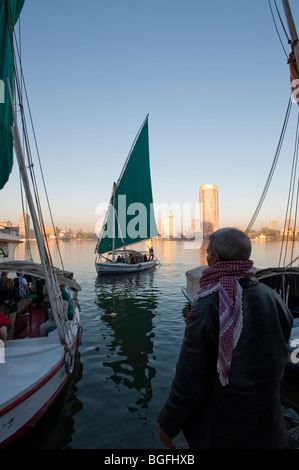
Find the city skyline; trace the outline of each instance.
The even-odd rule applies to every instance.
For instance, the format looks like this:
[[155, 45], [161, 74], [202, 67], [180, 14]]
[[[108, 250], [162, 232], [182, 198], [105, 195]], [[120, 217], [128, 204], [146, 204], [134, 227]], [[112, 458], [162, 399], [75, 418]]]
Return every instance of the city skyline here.
[[[181, 233], [199, 232], [203, 232], [203, 224], [201, 219], [194, 219], [190, 218], [190, 225], [184, 224], [180, 213], [178, 217], [179, 222], [176, 226], [176, 216], [171, 211], [168, 213], [164, 213], [157, 222], [158, 234], [163, 237], [163, 235], [168, 236], [177, 236]], [[57, 227], [59, 226], [49, 227], [45, 226], [45, 233], [48, 235], [61, 234], [69, 234], [78, 232], [87, 233], [97, 233], [96, 231], [87, 229], [82, 227]], [[0, 219], [0, 227], [19, 228], [19, 234], [24, 236], [24, 232], [20, 231], [20, 226], [24, 214], [19, 215], [19, 224], [15, 224], [9, 219]], [[251, 231], [261, 231], [263, 227], [280, 232], [284, 230], [284, 226], [278, 226], [277, 220], [272, 219], [266, 224]], [[25, 214], [30, 234], [33, 235], [34, 231], [31, 225], [31, 218], [29, 214]], [[294, 227], [294, 220], [287, 220], [286, 225], [293, 229]], [[230, 225], [244, 231], [246, 230], [246, 228], [238, 225]], [[225, 227], [220, 225], [219, 228]]]
[[[98, 220], [97, 205], [109, 201], [113, 183], [118, 177], [137, 131], [145, 116], [149, 112], [149, 138], [153, 196], [157, 204], [194, 204], [198, 202], [198, 187], [212, 182], [219, 187], [219, 225], [247, 226], [255, 210], [267, 180], [279, 138], [290, 93], [290, 78], [287, 60], [278, 37], [267, 1], [254, 0], [248, 4], [213, 2], [154, 0], [148, 4], [140, 4], [137, 0], [85, 3], [84, 9], [70, 0], [47, 2], [32, 0], [25, 3], [21, 15], [22, 49], [22, 63], [51, 209], [56, 226], [79, 226], [94, 232]], [[283, 226], [293, 151], [295, 122], [292, 118], [297, 115], [297, 107], [293, 103], [290, 124], [273, 180], [256, 225], [260, 227], [275, 219]], [[18, 166], [16, 161], [8, 183], [0, 193], [0, 202], [4, 219], [18, 220], [22, 205], [19, 186]], [[291, 1], [294, 19], [299, 17], [299, 3]], [[282, 31], [283, 44], [288, 54], [291, 49]], [[264, 57], [274, 72], [270, 74]], [[216, 55], [219, 45], [221, 37], [221, 53]], [[51, 220], [45, 212], [46, 225]], [[41, 195], [42, 207], [46, 199]], [[279, 5], [284, 23], [284, 13]]]

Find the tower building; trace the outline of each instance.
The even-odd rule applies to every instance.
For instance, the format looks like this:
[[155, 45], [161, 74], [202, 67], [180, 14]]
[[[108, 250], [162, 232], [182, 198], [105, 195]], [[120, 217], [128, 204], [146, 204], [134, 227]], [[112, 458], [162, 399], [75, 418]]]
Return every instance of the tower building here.
[[19, 235], [22, 236], [28, 236], [29, 238], [30, 232], [30, 217], [28, 214], [24, 213], [20, 215], [19, 220]]
[[200, 200], [202, 214], [201, 214], [203, 230], [203, 235], [207, 236], [215, 231], [219, 229], [219, 219], [218, 196], [218, 189], [217, 185], [208, 184], [200, 186], [199, 202]]

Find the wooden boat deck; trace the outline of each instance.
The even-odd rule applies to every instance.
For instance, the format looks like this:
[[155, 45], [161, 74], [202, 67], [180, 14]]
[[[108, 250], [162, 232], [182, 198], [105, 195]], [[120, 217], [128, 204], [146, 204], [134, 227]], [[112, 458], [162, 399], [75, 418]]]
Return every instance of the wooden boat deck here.
[[19, 315], [15, 325], [15, 339], [23, 339], [27, 337], [35, 338], [40, 336], [40, 325], [45, 322], [45, 316], [43, 308], [39, 308], [35, 306], [31, 306], [30, 311], [28, 316], [23, 316]]

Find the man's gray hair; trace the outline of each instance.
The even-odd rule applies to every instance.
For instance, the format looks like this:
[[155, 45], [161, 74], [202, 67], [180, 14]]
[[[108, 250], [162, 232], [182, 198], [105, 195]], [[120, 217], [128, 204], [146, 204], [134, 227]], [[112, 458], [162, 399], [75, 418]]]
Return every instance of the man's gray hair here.
[[226, 227], [218, 230], [211, 234], [209, 238], [209, 249], [212, 254], [218, 254], [222, 261], [243, 260], [249, 260], [251, 253], [251, 242], [249, 238], [246, 233], [242, 231], [235, 228]]

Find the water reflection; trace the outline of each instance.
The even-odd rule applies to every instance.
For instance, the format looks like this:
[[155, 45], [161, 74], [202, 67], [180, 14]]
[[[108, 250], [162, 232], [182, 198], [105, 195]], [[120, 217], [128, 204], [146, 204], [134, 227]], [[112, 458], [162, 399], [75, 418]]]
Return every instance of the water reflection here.
[[101, 312], [101, 319], [105, 327], [105, 333], [101, 333], [106, 341], [107, 354], [103, 366], [111, 370], [111, 374], [106, 377], [114, 382], [119, 392], [122, 385], [130, 390], [138, 392], [137, 397], [133, 394], [128, 395], [133, 401], [126, 405], [130, 412], [138, 412], [140, 419], [146, 419], [145, 411], [153, 396], [151, 382], [156, 373], [153, 363], [153, 344], [155, 335], [153, 321], [155, 309], [157, 308], [159, 292], [154, 283], [154, 271], [146, 273], [134, 274], [123, 277], [104, 277], [96, 279], [96, 303]]

